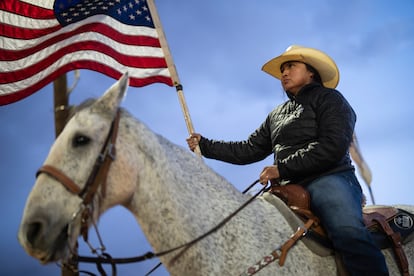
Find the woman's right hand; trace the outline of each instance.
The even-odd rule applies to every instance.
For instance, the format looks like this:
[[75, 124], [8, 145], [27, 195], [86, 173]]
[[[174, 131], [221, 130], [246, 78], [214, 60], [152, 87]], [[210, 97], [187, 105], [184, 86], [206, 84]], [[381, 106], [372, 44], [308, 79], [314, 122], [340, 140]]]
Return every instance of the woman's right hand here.
[[259, 182], [264, 185], [267, 185], [270, 180], [272, 184], [273, 183], [276, 182], [279, 178], [280, 176], [278, 168], [276, 165], [271, 165], [273, 166], [266, 166], [262, 171], [259, 178]]
[[201, 135], [197, 133], [192, 133], [186, 140], [188, 145], [190, 149], [190, 150], [194, 152], [194, 151], [198, 145], [201, 139]]

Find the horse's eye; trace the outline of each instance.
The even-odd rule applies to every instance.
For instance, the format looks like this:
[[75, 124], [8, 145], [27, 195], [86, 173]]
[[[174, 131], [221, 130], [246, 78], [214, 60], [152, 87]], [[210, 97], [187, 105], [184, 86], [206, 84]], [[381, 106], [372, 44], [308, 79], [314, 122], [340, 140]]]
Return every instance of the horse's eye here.
[[74, 137], [73, 142], [73, 146], [76, 147], [85, 145], [89, 143], [90, 139], [90, 138], [87, 137], [82, 135], [78, 135]]

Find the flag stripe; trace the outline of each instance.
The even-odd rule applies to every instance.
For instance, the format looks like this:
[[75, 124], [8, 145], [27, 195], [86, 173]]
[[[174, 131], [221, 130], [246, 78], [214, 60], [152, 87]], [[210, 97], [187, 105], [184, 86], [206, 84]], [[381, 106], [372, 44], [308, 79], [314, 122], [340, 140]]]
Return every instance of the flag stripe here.
[[14, 26], [18, 26], [24, 28], [36, 30], [37, 29], [50, 28], [48, 27], [60, 26], [59, 22], [54, 18], [48, 18], [32, 17], [33, 12], [31, 12], [27, 14], [19, 14], [11, 12], [6, 11], [2, 11], [3, 16], [2, 21], [6, 24]]
[[33, 39], [41, 37], [57, 31], [62, 28], [58, 25], [48, 28], [40, 29], [36, 30], [32, 29], [25, 29], [21, 27], [4, 24], [0, 24], [0, 35], [3, 36], [11, 38], [24, 39]]
[[[96, 26], [97, 25], [102, 25], [98, 23], [94, 23], [95, 27], [89, 25], [81, 27], [69, 33], [63, 33], [41, 42], [40, 40], [32, 40], [33, 44], [37, 43], [39, 44], [24, 48], [19, 46], [22, 44], [20, 40], [9, 38], [4, 38], [5, 49], [0, 49], [0, 56], [3, 56], [2, 60], [7, 61], [18, 60], [37, 53], [41, 56], [42, 49], [45, 49], [51, 46], [54, 48], [59, 48], [62, 41], [67, 41], [67, 43], [72, 43], [72, 41], [93, 41], [95, 40], [100, 41], [105, 40], [106, 44], [117, 46], [112, 48], [125, 48], [132, 55], [146, 54], [141, 50], [145, 47], [152, 47], [160, 50], [149, 54], [163, 53], [158, 39], [146, 36], [136, 36], [124, 35], [115, 31], [111, 28], [105, 25], [101, 26]], [[22, 50], [12, 50], [8, 48], [17, 47]], [[94, 29], [99, 30], [99, 32], [95, 32]], [[29, 44], [26, 40], [24, 44]], [[116, 37], [116, 40], [111, 39]]]
[[28, 17], [40, 19], [55, 19], [54, 13], [53, 10], [44, 8], [24, 2], [25, 1], [20, 1], [19, 0], [17, 4], [16, 1], [7, 0], [5, 1], [1, 1], [0, 4], [0, 9], [2, 10], [21, 15]]
[[[0, 66], [3, 72], [0, 72], [0, 83], [4, 84], [5, 83], [22, 80], [28, 78], [38, 71], [43, 70], [52, 65], [54, 61], [70, 53], [74, 53], [73, 58], [77, 58], [76, 52], [98, 49], [100, 52], [113, 58], [119, 63], [128, 67], [147, 68], [161, 68], [166, 67], [166, 63], [159, 48], [142, 47], [142, 52], [158, 52], [157, 54], [152, 53], [149, 57], [127, 55], [129, 46], [123, 45], [122, 48], [127, 48], [121, 53], [117, 52], [112, 48], [98, 41], [82, 41], [84, 42], [68, 43], [68, 45], [57, 50], [49, 48], [36, 54], [18, 61], [14, 62], [12, 68], [8, 68], [11, 63], [6, 61], [4, 62], [0, 62]], [[41, 56], [45, 58], [37, 62], [35, 60]], [[20, 69], [15, 69], [16, 64]], [[102, 56], [103, 60], [106, 56]]]
[[157, 82], [164, 83], [171, 86], [172, 82], [163, 51], [160, 45], [157, 32], [151, 25], [133, 25], [125, 24], [118, 20], [116, 15], [95, 14], [72, 24], [61, 26], [54, 14], [52, 9], [41, 8], [18, 0], [9, 0], [0, 3], [0, 105], [10, 103], [23, 98], [33, 93], [55, 79], [58, 75], [76, 69], [88, 69], [97, 71], [114, 78], [119, 78], [125, 71], [129, 72], [131, 86], [142, 86]]
[[[118, 80], [121, 76], [118, 69], [116, 70], [103, 64], [92, 61], [79, 61], [77, 62], [68, 64], [61, 66], [55, 71], [50, 73], [45, 77], [40, 78], [36, 75], [30, 78], [29, 82], [22, 85], [21, 82], [17, 82], [6, 85], [0, 85], [0, 92], [6, 89], [16, 92], [10, 93], [10, 92], [0, 96], [0, 104], [7, 104], [15, 102], [25, 98], [31, 95], [36, 91], [42, 88], [62, 74], [72, 70], [86, 68], [97, 71], [106, 71], [104, 72], [100, 72]], [[164, 68], [165, 69], [159, 69], [158, 72], [151, 71], [141, 78], [130, 78], [130, 85], [133, 86], [140, 87], [155, 83], [162, 83], [170, 85], [171, 79], [169, 75], [168, 69]], [[134, 73], [135, 68], [125, 68], [130, 72]]]
[[[61, 30], [61, 27], [55, 19], [54, 24], [48, 23], [44, 25], [42, 20], [36, 20], [26, 25], [14, 26], [5, 25], [5, 26], [13, 29], [5, 39], [9, 38], [9, 43], [4, 43], [4, 47], [9, 47], [5, 49], [16, 50], [13, 46], [18, 45], [20, 49], [30, 48], [37, 44], [40, 44], [50, 39], [54, 42], [58, 39], [64, 39], [72, 35], [76, 35], [86, 31], [98, 32], [109, 37], [112, 37], [121, 43], [137, 45], [145, 45], [149, 46], [160, 47], [157, 34], [155, 30], [147, 27], [140, 27], [124, 25], [112, 18], [100, 15], [95, 15], [83, 21], [83, 24], [73, 24]], [[33, 27], [40, 26], [44, 29], [34, 30], [29, 28], [29, 26]], [[3, 35], [1, 28], [0, 30], [0, 35]], [[16, 34], [18, 29], [20, 29], [20, 33]], [[56, 39], [51, 39], [56, 36]], [[40, 35], [44, 37], [39, 38]], [[24, 41], [19, 40], [24, 39]]]
[[[169, 76], [168, 68], [139, 68], [126, 66], [121, 64], [116, 60], [109, 56], [98, 52], [89, 50], [89, 51], [76, 52], [62, 57], [58, 60], [56, 60], [48, 67], [44, 70], [37, 70], [36, 73], [26, 79], [6, 84], [0, 84], [0, 96], [4, 96], [11, 93], [16, 93], [26, 85], [34, 87], [36, 82], [48, 77], [48, 75], [53, 74], [56, 70], [53, 68], [66, 68], [66, 71], [58, 71], [64, 73], [72, 70], [85, 68], [103, 73], [115, 78], [121, 77], [122, 72], [128, 71], [133, 77], [130, 77], [130, 84], [134, 86], [141, 86], [138, 84], [147, 83], [140, 79], [149, 78], [154, 74], [158, 74], [162, 76], [164, 81]], [[13, 72], [9, 75], [15, 74], [17, 75], [20, 73]], [[113, 70], [118, 71], [119, 72], [115, 74]], [[85, 59], [79, 59], [80, 56]], [[162, 82], [168, 84], [165, 81]]]

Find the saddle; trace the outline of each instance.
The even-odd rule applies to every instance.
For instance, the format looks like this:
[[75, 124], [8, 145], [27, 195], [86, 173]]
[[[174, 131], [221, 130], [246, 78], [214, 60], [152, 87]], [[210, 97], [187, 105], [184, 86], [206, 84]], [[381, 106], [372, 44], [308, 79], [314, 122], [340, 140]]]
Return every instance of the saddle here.
[[[408, 261], [402, 245], [414, 238], [414, 215], [403, 210], [389, 206], [372, 206], [363, 208], [363, 219], [366, 226], [372, 234], [374, 240], [381, 249], [388, 248], [392, 248], [395, 256], [396, 261], [403, 276], [409, 276]], [[306, 222], [310, 220], [314, 221], [307, 235], [310, 239], [326, 248], [331, 249], [325, 252], [312, 243], [306, 245], [311, 249], [319, 248], [314, 252], [320, 255], [327, 255], [327, 252], [333, 252], [332, 244], [321, 224], [319, 219], [311, 210], [310, 205], [311, 199], [307, 190], [300, 185], [294, 184], [290, 184], [283, 186], [279, 186], [273, 185], [269, 192], [283, 201], [286, 205], [302, 222]]]

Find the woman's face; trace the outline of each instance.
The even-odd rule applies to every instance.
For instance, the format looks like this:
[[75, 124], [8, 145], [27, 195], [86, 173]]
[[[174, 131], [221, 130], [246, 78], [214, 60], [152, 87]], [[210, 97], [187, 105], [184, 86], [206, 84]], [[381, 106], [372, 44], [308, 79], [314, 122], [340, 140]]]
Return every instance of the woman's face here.
[[302, 87], [312, 82], [313, 73], [307, 70], [305, 63], [294, 61], [289, 61], [284, 63], [281, 67], [281, 71], [282, 75], [281, 80], [282, 85], [285, 91], [295, 95], [299, 92]]

